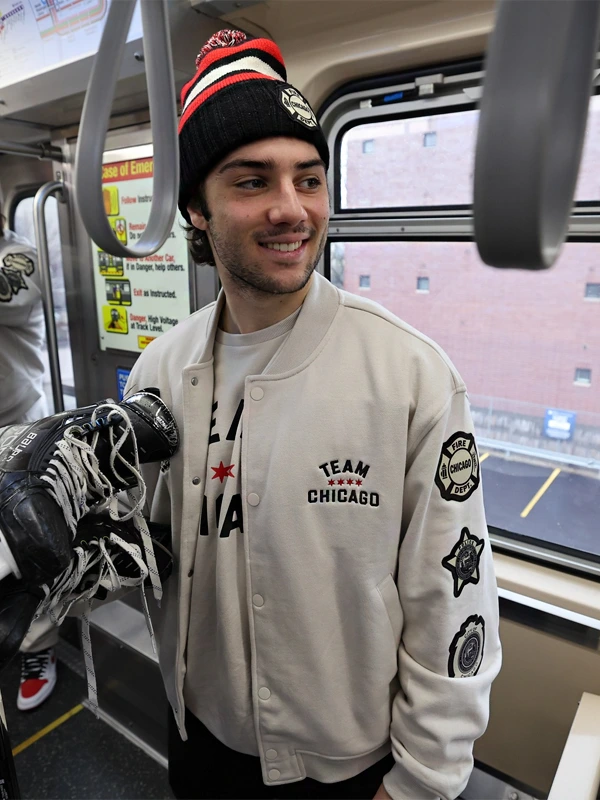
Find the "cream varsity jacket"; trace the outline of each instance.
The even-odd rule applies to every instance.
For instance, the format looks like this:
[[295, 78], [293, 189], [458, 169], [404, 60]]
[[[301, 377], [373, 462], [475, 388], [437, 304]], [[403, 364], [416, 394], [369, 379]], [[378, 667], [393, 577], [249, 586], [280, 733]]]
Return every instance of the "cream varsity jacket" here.
[[[480, 468], [465, 386], [441, 348], [377, 304], [339, 290], [317, 273], [290, 336], [264, 374], [246, 378], [243, 413], [242, 476], [243, 535], [245, 548], [254, 722], [265, 785], [288, 783], [310, 777], [327, 783], [350, 778], [392, 751], [396, 763], [383, 782], [393, 800], [455, 799], [466, 784], [473, 766], [472, 747], [487, 727], [490, 687], [501, 666], [497, 590], [484, 513]], [[161, 609], [153, 611], [165, 688], [183, 737], [185, 654], [196, 543], [199, 532], [213, 401], [213, 341], [224, 299], [223, 295], [153, 342], [141, 355], [130, 376], [128, 391], [156, 386], [178, 421], [183, 443], [167, 469], [153, 464], [145, 469], [151, 518], [172, 525], [176, 569], [166, 585]]]

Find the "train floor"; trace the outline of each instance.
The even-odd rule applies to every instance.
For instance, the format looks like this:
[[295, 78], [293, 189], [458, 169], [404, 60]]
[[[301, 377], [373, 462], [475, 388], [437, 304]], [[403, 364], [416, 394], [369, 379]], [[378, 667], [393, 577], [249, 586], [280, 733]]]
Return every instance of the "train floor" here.
[[53, 694], [36, 709], [26, 712], [17, 710], [16, 700], [20, 676], [20, 657], [15, 658], [2, 673], [0, 684], [22, 799], [40, 800], [95, 799], [99, 800], [173, 798], [168, 782], [166, 769], [128, 739], [96, 716], [82, 704], [88, 696], [80, 651], [62, 639], [57, 647], [58, 663], [58, 680]]

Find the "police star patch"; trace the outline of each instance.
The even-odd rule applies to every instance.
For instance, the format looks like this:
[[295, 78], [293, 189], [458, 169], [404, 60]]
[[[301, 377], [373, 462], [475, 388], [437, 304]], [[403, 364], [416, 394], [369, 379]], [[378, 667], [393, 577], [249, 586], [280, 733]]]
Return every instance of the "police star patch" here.
[[470, 534], [469, 528], [463, 527], [459, 541], [454, 546], [450, 554], [442, 559], [442, 565], [452, 573], [454, 581], [454, 597], [459, 597], [465, 585], [469, 583], [475, 584], [479, 583], [479, 561], [485, 542]]
[[468, 499], [480, 484], [479, 460], [473, 434], [458, 431], [449, 438], [443, 445], [435, 477], [435, 482], [444, 500], [462, 502]]
[[467, 618], [460, 628], [459, 632], [455, 635], [449, 648], [448, 672], [450, 677], [473, 677], [478, 673], [483, 657], [485, 637], [485, 623], [482, 617], [478, 615], [472, 615]]

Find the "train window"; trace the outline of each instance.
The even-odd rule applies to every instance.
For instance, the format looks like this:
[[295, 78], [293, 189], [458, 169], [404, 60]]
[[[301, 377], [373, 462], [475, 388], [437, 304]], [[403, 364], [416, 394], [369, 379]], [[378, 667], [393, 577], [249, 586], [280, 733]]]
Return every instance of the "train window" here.
[[[600, 200], [600, 96], [591, 97], [587, 136], [576, 194], [577, 201], [586, 202], [584, 227], [577, 224], [583, 207], [576, 209], [570, 225], [570, 237], [552, 271], [532, 272], [493, 269], [481, 263], [473, 239], [472, 192], [478, 112], [475, 108], [482, 74], [474, 69], [462, 73], [435, 67], [445, 78], [419, 97], [422, 80], [400, 75], [367, 90], [364, 83], [353, 85], [324, 105], [323, 123], [327, 132], [336, 131], [332, 163], [334, 205], [324, 270], [335, 285], [364, 297], [363, 276], [371, 277], [368, 296], [438, 343], [452, 360], [467, 385], [480, 453], [486, 510], [494, 546], [596, 574], [600, 573], [600, 539], [596, 510], [600, 500], [600, 406], [593, 388], [600, 366], [600, 321], [597, 302], [600, 298], [600, 214], [597, 207]], [[367, 158], [363, 143], [374, 142]]]
[[[73, 366], [67, 314], [66, 294], [64, 281], [60, 235], [58, 219], [58, 204], [55, 197], [49, 196], [45, 206], [45, 218], [47, 231], [52, 287], [55, 310], [55, 316], [64, 403], [66, 409], [76, 408]], [[13, 212], [13, 225], [16, 233], [26, 238], [35, 246], [35, 237], [33, 215], [33, 196], [25, 196], [19, 200]], [[53, 400], [47, 351], [42, 355], [46, 362], [45, 387], [49, 408], [53, 408]]]
[[[415, 116], [394, 120], [361, 124], [349, 129], [341, 138], [340, 209], [411, 208], [465, 205], [472, 204], [472, 183], [478, 111], [472, 109], [425, 116]], [[575, 197], [578, 202], [600, 201], [600, 94], [591, 98], [585, 144]], [[427, 174], [427, 181], [423, 181], [423, 174]]]
[[[370, 297], [438, 343], [450, 357], [467, 385], [479, 445], [488, 524], [504, 530], [600, 556], [596, 506], [600, 500], [600, 416], [597, 398], [579, 388], [591, 384], [593, 370], [600, 370], [600, 331], [596, 306], [583, 306], [579, 286], [591, 263], [600, 260], [600, 243], [568, 243], [553, 270], [531, 273], [491, 269], [481, 264], [474, 243], [463, 241], [337, 241], [337, 284], [358, 295], [366, 267], [372, 277]], [[414, 286], [424, 285], [423, 268], [433, 277], [428, 290], [415, 297]], [[582, 354], [594, 368], [580, 366]]]
[[575, 195], [575, 201], [580, 202], [600, 201], [600, 182], [599, 178], [600, 158], [600, 95], [594, 95], [590, 101], [585, 140], [582, 158]]
[[[468, 110], [357, 125], [346, 132], [341, 138], [340, 169], [340, 205], [342, 209], [363, 209], [465, 205], [472, 204], [472, 180], [478, 111]], [[373, 142], [372, 149], [365, 151], [366, 140]]]

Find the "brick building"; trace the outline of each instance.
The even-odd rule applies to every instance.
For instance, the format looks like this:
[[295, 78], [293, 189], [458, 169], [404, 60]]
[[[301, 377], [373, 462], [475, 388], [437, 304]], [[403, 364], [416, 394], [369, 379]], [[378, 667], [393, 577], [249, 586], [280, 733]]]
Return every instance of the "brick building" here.
[[[516, 417], [543, 420], [547, 408], [563, 409], [577, 413], [578, 440], [584, 430], [598, 433], [570, 450], [600, 455], [600, 243], [568, 243], [552, 270], [537, 272], [490, 269], [479, 260], [475, 244], [469, 242], [396, 241], [336, 244], [333, 255], [345, 289], [370, 297], [436, 341], [450, 356], [465, 380], [474, 406], [508, 412]], [[427, 207], [471, 204], [477, 112], [469, 111], [421, 118], [365, 125], [348, 131], [342, 151], [342, 208]], [[594, 99], [576, 199], [600, 201], [600, 105]], [[552, 448], [560, 443], [549, 441], [537, 444]]]

